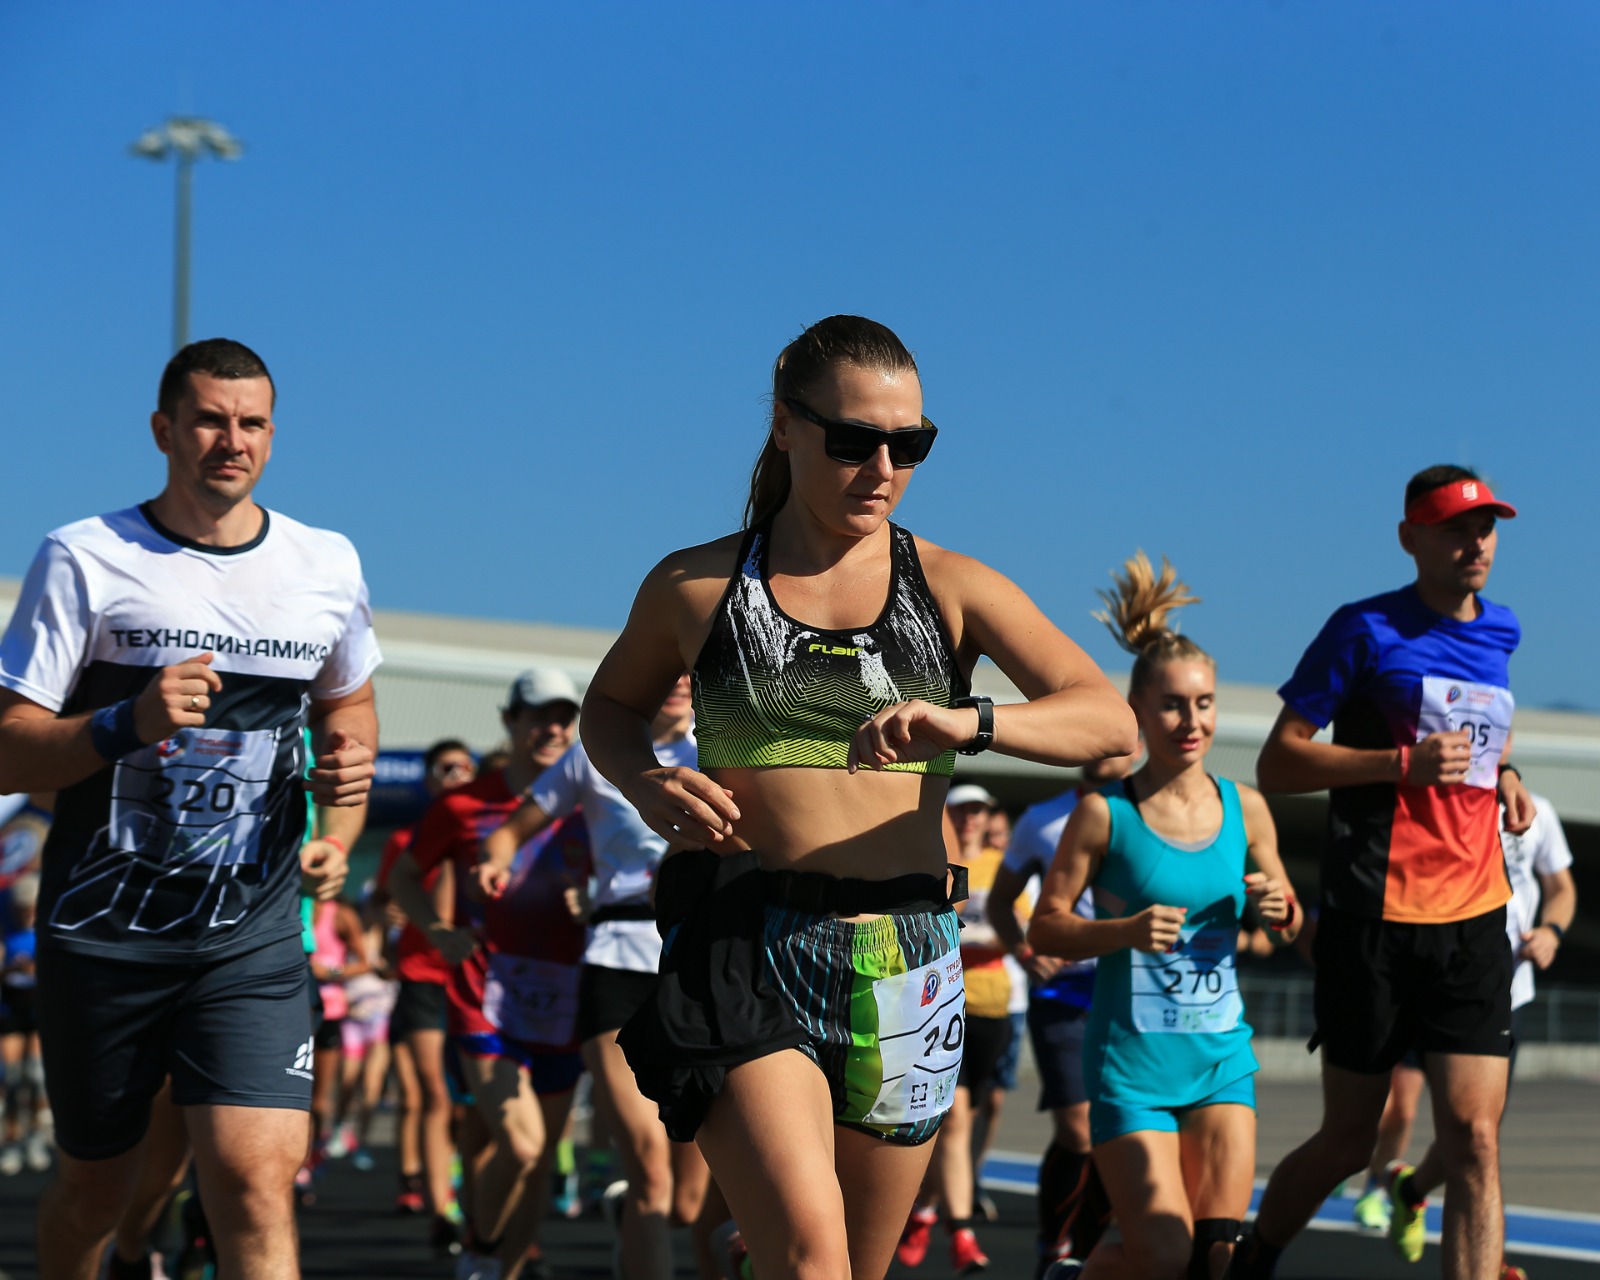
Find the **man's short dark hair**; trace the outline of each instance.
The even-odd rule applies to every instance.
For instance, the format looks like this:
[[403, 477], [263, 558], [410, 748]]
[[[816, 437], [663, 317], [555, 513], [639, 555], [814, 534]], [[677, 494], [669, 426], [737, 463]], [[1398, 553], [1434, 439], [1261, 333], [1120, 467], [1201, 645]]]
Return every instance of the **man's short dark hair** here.
[[443, 755], [454, 752], [460, 752], [471, 755], [471, 750], [463, 741], [453, 738], [447, 738], [434, 742], [426, 751], [424, 755], [424, 769], [426, 773], [431, 774], [435, 766]]
[[170, 419], [175, 418], [178, 404], [189, 387], [189, 376], [196, 372], [224, 380], [266, 378], [272, 387], [275, 402], [275, 385], [263, 360], [251, 349], [236, 341], [224, 338], [213, 338], [189, 344], [177, 352], [165, 367], [158, 390], [158, 412]]
[[1404, 498], [1404, 509], [1408, 511], [1416, 501], [1434, 490], [1453, 482], [1482, 480], [1476, 472], [1468, 468], [1446, 464], [1442, 464], [1427, 468], [1415, 474], [1407, 483]]

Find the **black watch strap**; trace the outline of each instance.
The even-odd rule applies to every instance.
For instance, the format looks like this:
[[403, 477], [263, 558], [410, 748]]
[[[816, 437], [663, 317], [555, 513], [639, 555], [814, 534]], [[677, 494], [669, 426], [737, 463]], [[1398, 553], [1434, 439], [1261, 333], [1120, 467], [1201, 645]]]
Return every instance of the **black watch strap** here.
[[978, 730], [973, 738], [956, 749], [963, 755], [975, 755], [987, 750], [992, 746], [994, 739], [994, 708], [992, 699], [981, 694], [955, 699], [951, 704], [952, 709], [974, 707], [978, 713]]

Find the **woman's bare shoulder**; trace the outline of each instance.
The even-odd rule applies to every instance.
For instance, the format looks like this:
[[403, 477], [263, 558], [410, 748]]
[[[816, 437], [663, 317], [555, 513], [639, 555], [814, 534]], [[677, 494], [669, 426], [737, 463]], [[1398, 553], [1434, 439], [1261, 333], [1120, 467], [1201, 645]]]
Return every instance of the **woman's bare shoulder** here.
[[708, 592], [719, 598], [736, 567], [736, 559], [745, 534], [739, 532], [696, 545], [673, 551], [656, 564], [646, 579], [645, 589], [664, 592], [694, 599]]

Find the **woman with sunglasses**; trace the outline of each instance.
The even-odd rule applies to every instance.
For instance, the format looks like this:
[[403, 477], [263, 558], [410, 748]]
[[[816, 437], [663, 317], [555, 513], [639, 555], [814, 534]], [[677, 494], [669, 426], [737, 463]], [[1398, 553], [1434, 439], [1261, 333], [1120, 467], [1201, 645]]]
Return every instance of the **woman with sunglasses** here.
[[[956, 751], [991, 750], [1062, 765], [1133, 751], [1134, 719], [1099, 669], [1008, 580], [983, 565], [918, 539], [888, 520], [934, 441], [913, 357], [890, 330], [867, 319], [837, 315], [810, 327], [775, 362], [770, 430], [755, 467], [744, 531], [667, 557], [645, 580], [624, 631], [598, 669], [585, 701], [583, 738], [591, 759], [673, 849], [658, 875], [655, 910], [665, 940], [662, 986], [620, 1036], [630, 1063], [676, 1139], [696, 1138], [740, 1226], [756, 1275], [873, 1279], [885, 1273], [955, 1085], [963, 1027], [962, 973], [941, 818]], [[700, 754], [697, 769], [660, 766], [650, 748], [650, 718], [684, 669], [692, 671]], [[986, 652], [1032, 701], [1001, 707], [967, 696], [971, 670]]]
[[[1121, 1231], [1120, 1243], [1101, 1239], [1087, 1260], [1060, 1260], [1045, 1273], [1048, 1280], [1083, 1274], [1096, 1280], [1218, 1280], [1226, 1270], [1250, 1198], [1256, 1151], [1255, 1060], [1234, 965], [1240, 918], [1248, 898], [1280, 946], [1294, 941], [1299, 914], [1279, 856], [1273, 819], [1259, 791], [1210, 775], [1204, 763], [1216, 729], [1216, 668], [1206, 651], [1168, 624], [1173, 612], [1194, 600], [1166, 562], [1158, 576], [1142, 551], [1126, 564], [1100, 618], [1135, 659], [1128, 697], [1148, 747], [1146, 763], [1130, 777], [1084, 796], [1067, 821], [1026, 936], [1037, 953], [1076, 961], [1099, 957], [1082, 1053], [1094, 1161]], [[1085, 889], [1093, 889], [1096, 918], [1086, 919], [1075, 910]]]

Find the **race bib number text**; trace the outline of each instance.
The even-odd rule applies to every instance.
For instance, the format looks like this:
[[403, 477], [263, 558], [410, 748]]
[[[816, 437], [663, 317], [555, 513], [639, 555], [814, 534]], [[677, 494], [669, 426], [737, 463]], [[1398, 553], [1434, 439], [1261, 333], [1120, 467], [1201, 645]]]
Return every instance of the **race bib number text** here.
[[277, 735], [271, 730], [243, 731], [184, 728], [164, 741], [142, 748], [118, 761], [113, 772], [109, 835], [112, 846], [162, 866], [197, 862], [216, 866], [259, 862], [262, 823], [277, 749]]
[[1164, 954], [1132, 952], [1131, 982], [1132, 1020], [1139, 1032], [1182, 1033], [1224, 1032], [1239, 1026], [1243, 1012], [1235, 965], [1236, 934], [1231, 928], [1183, 929], [1177, 948]]
[[529, 1043], [558, 1046], [567, 1045], [573, 1037], [577, 1017], [579, 967], [496, 952], [490, 954], [484, 996], [484, 1014], [505, 1036]]
[[878, 1011], [879, 1043], [883, 1078], [876, 1101], [864, 1118], [873, 1124], [901, 1125], [926, 1120], [946, 1112], [953, 1102], [965, 1030], [965, 991], [960, 953], [954, 951], [921, 968], [875, 982], [873, 992]]
[[1466, 730], [1471, 739], [1471, 763], [1464, 784], [1493, 790], [1498, 782], [1498, 766], [1512, 723], [1514, 700], [1509, 690], [1496, 686], [1427, 675], [1422, 681], [1422, 702], [1418, 726], [1418, 741], [1432, 733]]

